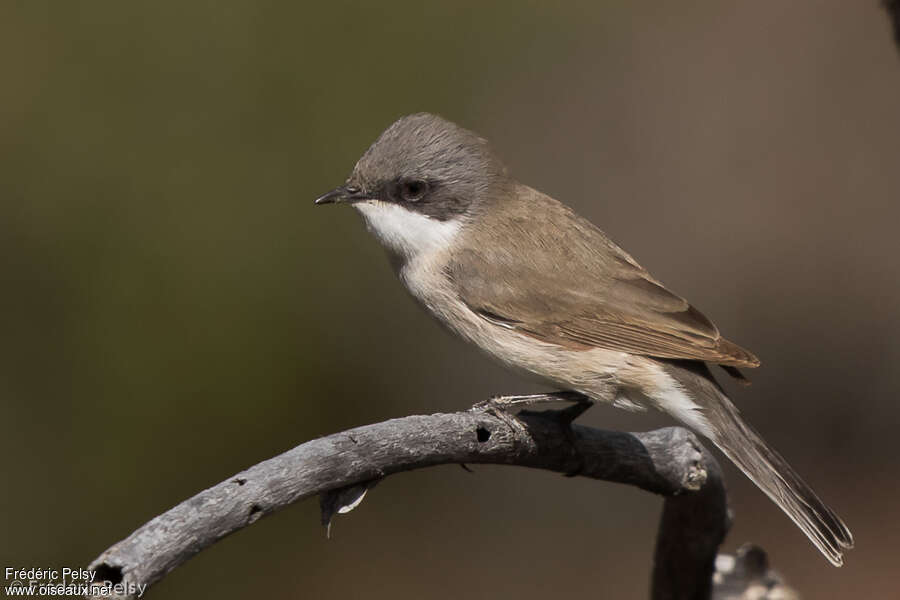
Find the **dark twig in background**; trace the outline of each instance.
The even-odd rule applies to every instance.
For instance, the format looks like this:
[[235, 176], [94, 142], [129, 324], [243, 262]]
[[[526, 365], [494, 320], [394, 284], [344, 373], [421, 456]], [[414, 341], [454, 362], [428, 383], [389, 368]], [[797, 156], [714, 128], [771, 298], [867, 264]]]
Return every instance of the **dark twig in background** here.
[[[97, 579], [115, 583], [153, 584], [177, 567], [221, 538], [301, 499], [320, 495], [324, 522], [329, 523], [334, 514], [354, 508], [373, 485], [388, 475], [424, 467], [446, 464], [484, 463], [523, 466], [628, 484], [666, 497], [654, 559], [652, 594], [653, 599], [703, 599], [711, 597], [717, 550], [729, 527], [727, 500], [718, 464], [690, 431], [674, 427], [643, 433], [624, 433], [570, 425], [571, 412], [560, 411], [520, 413], [522, 428], [513, 427], [488, 410], [474, 409], [466, 412], [407, 417], [365, 426], [313, 440], [252, 467], [200, 493], [150, 521], [107, 550], [89, 566], [98, 573]], [[720, 561], [724, 566], [715, 577], [721, 583], [727, 580], [730, 591], [745, 588], [753, 581], [774, 588], [778, 581], [767, 575], [760, 578], [758, 570], [742, 569], [746, 559]], [[740, 598], [716, 593], [717, 598]]]
[[894, 38], [899, 50], [900, 50], [900, 0], [884, 0], [884, 5], [889, 14], [892, 24], [893, 24]]

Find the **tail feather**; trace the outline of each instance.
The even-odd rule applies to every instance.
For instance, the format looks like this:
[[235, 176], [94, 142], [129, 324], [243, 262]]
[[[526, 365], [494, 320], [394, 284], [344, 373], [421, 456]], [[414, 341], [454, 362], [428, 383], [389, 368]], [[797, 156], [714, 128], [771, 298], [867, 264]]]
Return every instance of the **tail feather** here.
[[852, 534], [841, 520], [815, 493], [800, 477], [777, 451], [773, 449], [748, 425], [741, 420], [736, 409], [727, 398], [722, 397], [722, 406], [705, 412], [715, 414], [717, 418], [708, 418], [716, 432], [712, 440], [741, 470], [785, 512], [832, 564], [839, 567], [843, 562], [843, 549], [853, 547]]
[[697, 404], [701, 416], [708, 428], [702, 432], [792, 519], [834, 566], [841, 566], [843, 562], [843, 549], [853, 548], [853, 537], [846, 525], [815, 493], [792, 468], [781, 455], [767, 444], [756, 431], [741, 419], [738, 409], [732, 404], [704, 366], [703, 369], [676, 366], [666, 368]]

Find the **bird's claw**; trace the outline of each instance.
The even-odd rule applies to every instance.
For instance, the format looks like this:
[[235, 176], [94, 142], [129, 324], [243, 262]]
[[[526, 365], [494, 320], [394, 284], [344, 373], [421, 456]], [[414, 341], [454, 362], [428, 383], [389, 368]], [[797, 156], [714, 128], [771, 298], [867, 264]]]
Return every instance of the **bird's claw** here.
[[516, 397], [509, 397], [497, 396], [478, 403], [473, 406], [473, 411], [484, 412], [493, 416], [500, 420], [510, 429], [515, 433], [522, 435], [527, 434], [527, 429], [524, 423], [509, 411], [516, 409], [517, 403], [510, 403], [503, 401], [508, 398], [518, 398]]

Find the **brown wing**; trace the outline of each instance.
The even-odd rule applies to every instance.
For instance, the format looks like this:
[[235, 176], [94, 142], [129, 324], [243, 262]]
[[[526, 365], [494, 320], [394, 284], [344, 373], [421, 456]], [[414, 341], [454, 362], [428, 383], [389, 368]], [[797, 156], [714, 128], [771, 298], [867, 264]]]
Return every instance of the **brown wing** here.
[[[551, 199], [539, 195], [529, 201], [530, 216], [493, 224], [495, 231], [507, 239], [503, 247], [470, 247], [457, 251], [446, 272], [454, 280], [461, 299], [470, 309], [485, 318], [543, 341], [575, 349], [602, 348], [661, 358], [699, 360], [734, 367], [757, 367], [760, 361], [751, 353], [724, 339], [714, 324], [685, 300], [669, 291], [595, 227]], [[556, 227], [533, 228], [533, 218], [539, 218]]]

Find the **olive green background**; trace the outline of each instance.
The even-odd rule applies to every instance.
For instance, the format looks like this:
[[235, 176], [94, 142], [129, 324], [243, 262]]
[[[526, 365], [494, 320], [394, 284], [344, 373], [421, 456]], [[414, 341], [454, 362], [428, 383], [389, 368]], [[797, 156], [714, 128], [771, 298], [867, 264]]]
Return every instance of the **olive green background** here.
[[[727, 473], [736, 522], [724, 548], [757, 541], [805, 598], [884, 598], [897, 593], [900, 349], [900, 109], [900, 60], [879, 2], [451, 2], [0, 2], [0, 185], [0, 567], [80, 567], [154, 515], [239, 470], [315, 436], [403, 415], [461, 409], [494, 393], [534, 390], [435, 326], [398, 285], [380, 249], [350, 209], [312, 206], [313, 197], [341, 182], [378, 132], [405, 112], [434, 111], [488, 136], [518, 178], [569, 203], [608, 232], [664, 282], [710, 315], [728, 337], [758, 353], [764, 365], [734, 397], [747, 416], [849, 523], [859, 542], [843, 569], [833, 569], [774, 506], [730, 466]], [[269, 517], [198, 555], [151, 590], [155, 598], [511, 598], [645, 596], [660, 499], [631, 488], [512, 468], [478, 467], [475, 476], [451, 466], [389, 478], [325, 540], [314, 500]], [[664, 417], [596, 407], [582, 422], [616, 429], [647, 429], [669, 423]]]

